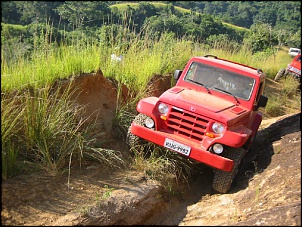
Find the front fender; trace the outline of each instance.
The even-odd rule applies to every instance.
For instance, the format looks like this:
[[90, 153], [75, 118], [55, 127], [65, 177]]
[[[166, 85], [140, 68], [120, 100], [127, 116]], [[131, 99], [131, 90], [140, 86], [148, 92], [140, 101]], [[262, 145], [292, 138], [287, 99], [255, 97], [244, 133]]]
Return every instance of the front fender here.
[[251, 127], [250, 127], [252, 131], [252, 133], [249, 138], [248, 142], [244, 145], [247, 151], [248, 149], [249, 151], [250, 146], [251, 146], [254, 139], [259, 129], [260, 124], [261, 126], [262, 118], [262, 114], [258, 112], [254, 115], [254, 119], [253, 119]]
[[253, 123], [251, 127], [251, 129], [253, 133], [252, 132], [252, 136], [253, 138], [256, 134], [262, 121], [262, 117], [263, 118], [261, 113], [257, 112], [259, 113], [256, 113], [254, 118]]
[[157, 101], [160, 99], [157, 97], [146, 97], [148, 98], [141, 99], [138, 103], [136, 107], [136, 110], [140, 113], [150, 116], [150, 117], [154, 115], [154, 106], [155, 108]]
[[228, 129], [223, 137], [223, 143], [229, 146], [234, 147], [241, 147], [249, 138], [253, 131], [241, 125], [238, 126], [234, 127]]

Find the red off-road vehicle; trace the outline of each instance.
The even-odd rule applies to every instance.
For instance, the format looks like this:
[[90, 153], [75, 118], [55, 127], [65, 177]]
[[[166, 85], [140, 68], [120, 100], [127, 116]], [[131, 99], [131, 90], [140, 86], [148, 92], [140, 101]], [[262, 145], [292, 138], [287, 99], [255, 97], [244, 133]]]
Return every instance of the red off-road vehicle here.
[[301, 77], [301, 54], [297, 54], [299, 55], [296, 55], [290, 64], [289, 63], [286, 69], [283, 68], [279, 70], [274, 79], [276, 81], [280, 80], [283, 77], [291, 76], [299, 80], [300, 83]]
[[209, 55], [202, 57], [192, 57], [183, 70], [175, 70], [174, 77], [177, 81], [175, 86], [167, 90], [159, 97], [148, 97], [139, 101], [136, 108], [138, 113], [128, 130], [127, 141], [131, 147], [139, 145], [147, 141], [151, 142], [212, 167], [215, 171], [212, 187], [220, 193], [228, 192], [235, 177], [242, 159], [252, 143], [262, 119], [262, 114], [258, 111], [259, 107], [265, 107], [268, 99], [263, 94], [265, 83], [265, 74], [259, 69]]

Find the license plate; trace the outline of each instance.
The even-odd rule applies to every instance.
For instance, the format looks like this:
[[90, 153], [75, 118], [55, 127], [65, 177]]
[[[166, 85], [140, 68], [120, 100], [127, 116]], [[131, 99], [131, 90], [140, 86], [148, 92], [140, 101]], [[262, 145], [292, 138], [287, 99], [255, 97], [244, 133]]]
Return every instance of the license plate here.
[[179, 153], [183, 154], [187, 156], [189, 156], [191, 149], [191, 147], [187, 146], [177, 142], [170, 139], [166, 138], [164, 143], [164, 147], [168, 148]]

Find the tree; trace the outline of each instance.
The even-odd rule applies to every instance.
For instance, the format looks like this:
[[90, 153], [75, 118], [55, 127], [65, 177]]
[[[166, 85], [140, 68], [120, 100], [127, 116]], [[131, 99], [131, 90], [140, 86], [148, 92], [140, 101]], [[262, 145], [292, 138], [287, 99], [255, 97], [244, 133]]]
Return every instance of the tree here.
[[60, 16], [64, 19], [66, 19], [73, 25], [75, 29], [80, 28], [81, 28], [85, 25], [90, 25], [100, 21], [109, 13], [110, 13], [110, 10], [106, 2], [88, 1], [65, 1], [65, 3], [59, 6], [56, 10]]
[[274, 9], [272, 8], [266, 8], [262, 10], [258, 12], [259, 13], [254, 16], [254, 23], [258, 23], [258, 22], [270, 24], [273, 26], [275, 26], [277, 17], [277, 15]]
[[12, 24], [16, 24], [20, 23], [20, 20], [21, 16], [16, 6], [16, 2], [14, 1], [2, 1], [1, 4], [1, 22], [4, 23]]
[[250, 29], [246, 34], [245, 38], [244, 39], [244, 43], [249, 46], [254, 53], [260, 51], [264, 51], [269, 48], [272, 48], [272, 46], [277, 44], [278, 42], [277, 38], [273, 36], [272, 27], [270, 24], [260, 23], [256, 23], [258, 24], [253, 24]]
[[19, 24], [26, 25], [35, 22], [41, 23], [45, 23], [47, 21], [53, 20], [53, 21], [57, 20], [57, 16], [54, 11], [55, 8], [59, 6], [63, 2], [57, 2], [37, 1], [17, 1], [16, 0], [15, 5], [19, 14], [21, 15]]

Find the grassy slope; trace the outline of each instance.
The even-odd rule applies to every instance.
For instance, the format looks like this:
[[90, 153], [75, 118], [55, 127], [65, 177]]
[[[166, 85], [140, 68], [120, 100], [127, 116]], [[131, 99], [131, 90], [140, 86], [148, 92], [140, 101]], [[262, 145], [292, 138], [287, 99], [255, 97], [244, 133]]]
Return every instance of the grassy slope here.
[[[138, 8], [139, 4], [140, 3], [118, 3], [120, 4], [115, 4], [110, 6], [110, 8], [116, 7], [121, 11], [126, 10], [128, 5], [133, 8], [136, 9]], [[221, 23], [225, 25], [241, 31], [248, 31], [249, 29], [242, 27], [234, 25], [224, 22]], [[162, 8], [166, 6], [168, 4], [156, 2], [148, 2], [148, 3], [153, 5], [157, 8]], [[175, 6], [175, 9], [182, 13], [191, 13], [191, 10], [182, 8], [182, 7]], [[196, 13], [199, 14], [201, 13]]]

